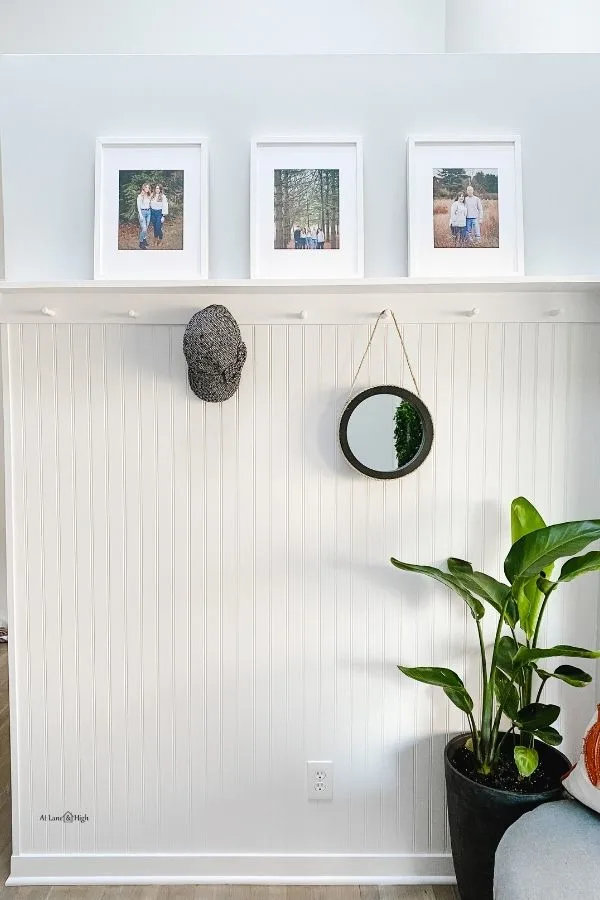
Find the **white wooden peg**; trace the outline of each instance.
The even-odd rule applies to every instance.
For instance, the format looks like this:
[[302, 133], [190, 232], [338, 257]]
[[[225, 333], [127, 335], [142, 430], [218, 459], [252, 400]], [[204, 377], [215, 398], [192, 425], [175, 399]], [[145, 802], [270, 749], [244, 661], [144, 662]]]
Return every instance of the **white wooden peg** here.
[[479, 308], [474, 307], [467, 312], [467, 316], [472, 318], [478, 316], [480, 311]]
[[128, 312], [128, 316], [133, 319], [138, 318], [140, 314], [136, 310], [132, 309], [131, 308]]
[[550, 316], [555, 317], [560, 316], [563, 312], [564, 311], [560, 308], [550, 309], [549, 314]]
[[299, 318], [302, 320], [307, 320], [308, 316], [308, 314], [307, 310], [301, 310], [299, 314]]
[[45, 306], [41, 308], [41, 313], [46, 316], [50, 317], [54, 317], [56, 315], [56, 311], [46, 306]]

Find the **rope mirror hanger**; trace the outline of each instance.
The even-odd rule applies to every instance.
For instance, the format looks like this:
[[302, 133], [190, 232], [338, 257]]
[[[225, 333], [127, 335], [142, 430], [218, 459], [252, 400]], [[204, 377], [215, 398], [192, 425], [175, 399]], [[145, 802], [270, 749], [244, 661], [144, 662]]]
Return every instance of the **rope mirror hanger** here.
[[404, 388], [392, 385], [382, 385], [367, 389], [352, 397], [353, 390], [374, 338], [378, 325], [388, 311], [384, 311], [379, 314], [352, 382], [349, 395], [340, 420], [339, 433], [340, 446], [345, 457], [354, 468], [367, 476], [382, 479], [396, 479], [412, 472], [422, 464], [430, 452], [433, 440], [433, 423], [428, 409], [421, 398], [420, 391], [399, 325], [394, 312], [390, 311], [413, 384], [415, 393]]

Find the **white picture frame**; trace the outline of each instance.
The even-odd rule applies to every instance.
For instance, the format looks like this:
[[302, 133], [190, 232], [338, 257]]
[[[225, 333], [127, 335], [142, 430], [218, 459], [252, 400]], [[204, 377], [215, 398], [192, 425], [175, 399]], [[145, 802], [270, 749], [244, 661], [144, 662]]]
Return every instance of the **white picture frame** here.
[[[206, 138], [97, 138], [96, 145], [95, 176], [94, 279], [125, 280], [195, 281], [208, 279], [208, 238], [209, 216], [208, 149]], [[149, 250], [141, 249], [135, 234], [137, 226], [131, 222], [125, 228], [119, 204], [120, 172], [152, 171], [181, 172], [182, 199], [180, 203], [181, 221], [172, 232], [173, 221], [164, 216], [163, 242], [158, 239], [146, 241]]]
[[[251, 188], [250, 223], [251, 277], [255, 279], [342, 280], [364, 278], [363, 171], [362, 139], [357, 137], [279, 138], [254, 139], [251, 146]], [[327, 231], [336, 236], [331, 240], [323, 240], [317, 248], [324, 252], [295, 252], [299, 248], [293, 237], [293, 223], [290, 229], [288, 247], [275, 246], [277, 241], [275, 186], [276, 171], [337, 172], [334, 189], [337, 193], [337, 226], [328, 222], [322, 226], [324, 239]], [[310, 231], [310, 220], [306, 226]]]
[[[518, 135], [470, 137], [409, 136], [407, 146], [409, 275], [413, 277], [469, 277], [522, 276], [524, 272], [523, 221], [521, 156], [521, 142]], [[496, 201], [484, 199], [482, 207], [482, 225], [472, 223], [463, 235], [461, 228], [450, 229], [451, 196], [444, 202], [436, 202], [435, 193], [444, 176], [435, 188], [434, 173], [444, 170], [461, 171], [496, 173]]]

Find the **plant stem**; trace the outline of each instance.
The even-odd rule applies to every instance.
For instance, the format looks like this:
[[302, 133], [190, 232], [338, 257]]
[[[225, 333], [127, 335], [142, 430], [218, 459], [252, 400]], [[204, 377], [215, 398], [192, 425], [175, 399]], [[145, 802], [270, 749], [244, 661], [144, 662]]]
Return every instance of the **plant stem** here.
[[[499, 733], [502, 717], [504, 713], [504, 709], [502, 704], [499, 700], [499, 706], [494, 721], [492, 730], [493, 750], [491, 757], [493, 762], [495, 762], [504, 738], [500, 742], [500, 743], [496, 749], [496, 741]], [[509, 683], [509, 690], [515, 683], [515, 679], [518, 674], [520, 674], [520, 669], [518, 673], [513, 673]], [[522, 685], [519, 685], [519, 693], [521, 693], [521, 689]], [[513, 725], [508, 733], [514, 729], [514, 725]]]
[[509, 592], [502, 607], [497, 626], [488, 680], [483, 698], [481, 740], [484, 750], [485, 757], [484, 762], [491, 764], [495, 749], [494, 727], [493, 720], [493, 700], [494, 696], [493, 689], [495, 673], [497, 668], [496, 657], [498, 644], [502, 633], [502, 629], [505, 619], [506, 611], [511, 595]]
[[504, 734], [499, 743], [496, 749], [496, 758], [499, 758], [500, 752], [505, 741], [508, 736], [515, 730], [515, 726], [513, 724], [508, 731]]
[[493, 733], [499, 732], [503, 711], [502, 707], [499, 707], [493, 724]]
[[542, 620], [549, 597], [558, 585], [558, 582], [555, 582], [548, 592], [544, 595], [544, 599], [541, 606], [537, 619], [531, 646], [534, 648], [536, 647]]
[[477, 732], [475, 720], [472, 713], [467, 714], [472, 735], [473, 743], [473, 748], [475, 756], [478, 762], [481, 762], [480, 753], [480, 744], [478, 732]]
[[544, 689], [547, 679], [543, 679], [542, 678], [540, 687], [537, 694], [535, 702], [538, 703], [540, 700], [541, 695]]
[[[532, 677], [533, 673], [531, 668], [526, 668], [523, 673], [524, 677], [523, 682], [523, 692], [522, 705], [525, 706], [531, 704], [532, 684]], [[526, 642], [527, 649], [531, 649], [531, 645], [529, 639]]]
[[478, 633], [480, 650], [482, 663], [483, 693], [487, 690], [488, 680], [487, 661], [486, 656], [484, 639], [482, 626], [481, 624], [481, 620], [477, 619], [476, 621]]

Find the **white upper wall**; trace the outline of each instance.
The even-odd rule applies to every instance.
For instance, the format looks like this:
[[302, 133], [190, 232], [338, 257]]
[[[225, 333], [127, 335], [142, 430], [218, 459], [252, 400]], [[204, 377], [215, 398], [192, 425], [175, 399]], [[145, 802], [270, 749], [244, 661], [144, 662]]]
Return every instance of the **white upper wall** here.
[[450, 52], [600, 52], [600, 0], [447, 0], [447, 14], [446, 50]]
[[236, 54], [284, 54], [398, 52], [444, 52], [445, 0], [321, 0], [308, 8], [281, 0], [171, 0], [167, 4], [144, 0], [104, 0], [100, 3], [81, 0], [20, 0], [0, 3], [0, 53], [86, 53], [90, 52]]
[[[452, 54], [426, 55], [345, 55], [297, 57], [131, 56], [10, 56], [0, 59], [0, 102], [7, 280], [25, 281], [87, 280], [93, 276], [94, 158], [96, 137], [203, 135], [210, 145], [210, 277], [243, 278], [249, 275], [250, 140], [259, 135], [362, 135], [364, 139], [365, 231], [365, 271], [368, 277], [395, 277], [407, 273], [406, 137], [411, 134], [518, 134], [522, 137], [525, 235], [525, 271], [531, 275], [600, 274], [600, 220], [590, 197], [589, 179], [595, 170], [600, 123], [590, 112], [590, 98], [600, 95], [600, 55], [559, 55], [497, 54], [481, 59]], [[31, 173], [49, 173], [54, 198], [50, 218], [40, 208], [40, 186]], [[292, 90], [288, 80], [306, 72], [322, 90]], [[568, 187], [570, 208], [578, 210], [575, 226], [557, 203], [557, 195]], [[468, 79], [465, 99], [456, 89]], [[573, 172], [587, 173], [587, 178], [574, 179]]]

